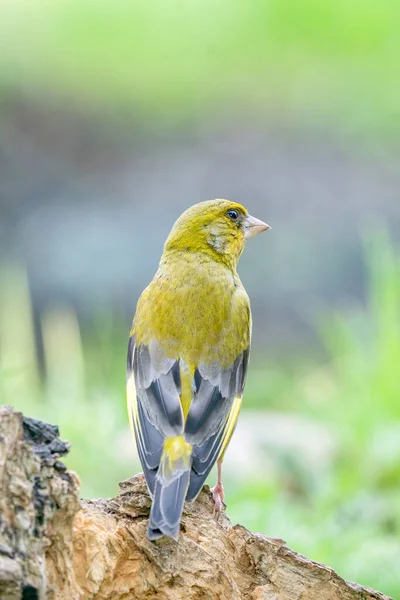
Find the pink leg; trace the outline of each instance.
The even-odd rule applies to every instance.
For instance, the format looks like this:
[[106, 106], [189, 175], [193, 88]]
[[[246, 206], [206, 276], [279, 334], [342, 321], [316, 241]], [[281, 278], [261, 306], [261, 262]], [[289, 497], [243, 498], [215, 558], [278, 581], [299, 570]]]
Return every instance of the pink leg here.
[[222, 460], [217, 460], [217, 482], [215, 486], [211, 490], [213, 498], [215, 504], [214, 509], [214, 514], [217, 520], [219, 520], [222, 508], [225, 505], [224, 500], [224, 490], [222, 482]]

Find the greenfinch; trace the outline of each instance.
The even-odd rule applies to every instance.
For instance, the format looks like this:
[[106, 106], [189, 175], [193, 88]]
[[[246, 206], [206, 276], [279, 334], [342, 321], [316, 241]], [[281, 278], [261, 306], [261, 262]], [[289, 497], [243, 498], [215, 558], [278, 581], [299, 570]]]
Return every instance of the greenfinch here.
[[195, 499], [212, 467], [217, 462], [219, 479], [212, 491], [217, 513], [221, 510], [224, 497], [221, 475], [221, 464], [236, 424], [241, 405], [249, 357], [251, 334], [251, 315], [249, 298], [236, 271], [238, 261], [247, 239], [269, 228], [267, 224], [251, 216], [241, 204], [221, 199], [195, 204], [179, 217], [167, 238], [157, 272], [139, 299], [130, 334], [127, 363], [127, 397], [129, 418], [152, 502], [147, 535], [150, 541], [165, 535], [177, 540], [184, 502]]

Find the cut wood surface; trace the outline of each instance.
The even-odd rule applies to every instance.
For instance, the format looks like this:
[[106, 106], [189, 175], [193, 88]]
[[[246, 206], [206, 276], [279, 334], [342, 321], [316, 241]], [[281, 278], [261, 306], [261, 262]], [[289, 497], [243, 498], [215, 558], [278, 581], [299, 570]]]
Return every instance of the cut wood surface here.
[[283, 541], [249, 531], [241, 525], [233, 526], [223, 513], [218, 523], [213, 517], [213, 505], [209, 489], [206, 485], [198, 499], [185, 507], [179, 541], [164, 539], [151, 543], [146, 537], [150, 500], [143, 477], [139, 475], [120, 484], [120, 495], [112, 499], [79, 500], [79, 479], [58, 459], [69, 451], [69, 444], [60, 440], [57, 427], [24, 417], [10, 407], [2, 406], [0, 412], [0, 600], [131, 600], [151, 599], [170, 600], [390, 600], [384, 594], [345, 581], [330, 568], [310, 560], [288, 548]]

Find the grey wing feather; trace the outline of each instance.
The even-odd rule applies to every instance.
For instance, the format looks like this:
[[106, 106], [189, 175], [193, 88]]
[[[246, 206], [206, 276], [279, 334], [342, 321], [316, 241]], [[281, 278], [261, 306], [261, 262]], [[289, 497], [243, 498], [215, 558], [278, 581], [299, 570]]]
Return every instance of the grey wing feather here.
[[128, 378], [134, 373], [136, 392], [135, 397], [131, 399], [131, 410], [133, 414], [133, 426], [139, 455], [150, 492], [154, 493], [155, 479], [160, 461], [165, 437], [179, 435], [183, 433], [184, 420], [180, 400], [180, 379], [179, 362], [165, 358], [158, 346], [154, 343], [149, 346], [142, 345], [136, 346], [133, 336], [129, 341], [128, 351], [127, 372]]
[[[134, 372], [136, 387], [136, 404], [133, 408], [137, 417], [133, 420], [139, 455], [150, 491], [154, 494], [157, 474], [165, 438], [184, 434], [185, 439], [193, 446], [192, 463], [187, 499], [191, 500], [196, 497], [221, 451], [233, 402], [242, 395], [246, 375], [249, 356], [249, 348], [240, 354], [228, 369], [221, 370], [215, 365], [200, 365], [194, 375], [194, 395], [185, 423], [180, 400], [181, 385], [179, 361], [166, 358], [155, 343], [149, 346], [141, 345], [137, 347], [131, 337], [128, 352], [128, 377]], [[179, 495], [184, 487], [183, 482]]]
[[208, 367], [200, 366], [196, 372], [194, 378], [196, 390], [185, 424], [185, 439], [193, 445], [192, 460], [192, 471], [186, 500], [193, 500], [199, 492], [208, 474], [212, 468], [221, 452], [227, 430], [230, 412], [235, 399], [241, 397], [243, 392], [249, 357], [249, 348], [242, 353], [238, 356], [229, 368], [218, 372], [214, 366]]

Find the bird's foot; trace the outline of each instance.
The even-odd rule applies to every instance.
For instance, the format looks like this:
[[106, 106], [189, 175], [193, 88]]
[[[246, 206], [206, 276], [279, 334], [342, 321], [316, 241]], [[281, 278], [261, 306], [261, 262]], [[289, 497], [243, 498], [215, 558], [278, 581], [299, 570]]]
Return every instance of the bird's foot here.
[[214, 503], [214, 515], [217, 521], [219, 520], [221, 512], [223, 507], [227, 507], [224, 501], [224, 489], [222, 483], [217, 483], [211, 490], [212, 495]]

